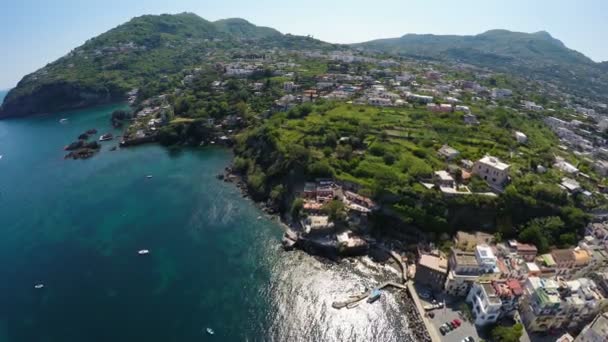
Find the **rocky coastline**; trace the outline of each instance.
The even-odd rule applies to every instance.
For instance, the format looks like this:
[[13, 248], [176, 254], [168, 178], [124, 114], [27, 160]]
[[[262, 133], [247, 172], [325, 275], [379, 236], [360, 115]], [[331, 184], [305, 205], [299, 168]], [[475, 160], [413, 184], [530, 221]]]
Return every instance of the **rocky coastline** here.
[[401, 254], [408, 254], [405, 248], [401, 248], [401, 242], [385, 239], [379, 240], [367, 235], [357, 236], [362, 243], [352, 246], [345, 247], [339, 245], [337, 241], [328, 239], [326, 235], [302, 234], [302, 228], [299, 222], [295, 222], [280, 212], [278, 205], [270, 200], [263, 202], [255, 200], [250, 192], [246, 182], [242, 175], [235, 171], [232, 166], [227, 166], [222, 173], [218, 174], [217, 178], [222, 181], [234, 184], [241, 193], [242, 197], [251, 199], [254, 204], [270, 218], [277, 220], [284, 229], [284, 235], [282, 239], [282, 244], [285, 250], [289, 250], [296, 248], [303, 250], [309, 254], [323, 257], [332, 260], [337, 260], [346, 257], [371, 256], [373, 259], [385, 261], [391, 257], [386, 252], [387, 248], [384, 246], [391, 246], [391, 249], [399, 250]]
[[415, 338], [415, 341], [424, 342], [433, 342], [422, 319], [413, 300], [409, 295], [405, 293], [401, 295], [401, 298], [406, 305], [405, 306], [406, 308], [404, 313], [408, 320], [408, 324], [413, 337]]

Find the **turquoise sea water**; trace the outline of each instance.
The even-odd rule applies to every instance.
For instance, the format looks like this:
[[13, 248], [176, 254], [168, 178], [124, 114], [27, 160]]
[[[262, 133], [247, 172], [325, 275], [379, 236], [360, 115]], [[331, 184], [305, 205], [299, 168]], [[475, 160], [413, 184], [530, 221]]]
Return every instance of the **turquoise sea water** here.
[[[0, 225], [0, 341], [358, 341], [408, 341], [409, 337], [398, 299], [388, 292], [377, 304], [339, 311], [331, 308], [332, 301], [394, 276], [391, 271], [365, 261], [331, 264], [299, 252], [283, 252], [280, 247], [281, 228], [261, 213], [252, 203], [242, 198], [234, 186], [217, 180], [216, 176], [232, 160], [231, 152], [220, 149], [187, 149], [172, 152], [155, 144], [111, 152], [117, 141], [104, 142], [101, 152], [89, 160], [65, 160], [62, 148], [88, 128], [97, 128], [100, 134], [110, 131], [109, 113], [119, 106], [106, 106], [74, 112], [0, 121]], [[137, 255], [139, 249], [150, 249], [150, 255]], [[205, 333], [207, 326], [216, 330], [214, 337]], [[38, 282], [46, 286], [42, 289], [33, 289]], [[62, 117], [68, 118], [68, 124], [58, 123]]]

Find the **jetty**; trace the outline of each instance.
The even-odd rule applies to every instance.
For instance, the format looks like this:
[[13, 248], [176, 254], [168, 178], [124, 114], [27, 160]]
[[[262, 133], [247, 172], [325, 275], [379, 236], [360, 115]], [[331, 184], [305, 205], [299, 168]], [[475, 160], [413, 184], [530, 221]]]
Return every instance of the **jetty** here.
[[393, 282], [386, 282], [373, 289], [358, 295], [351, 295], [348, 300], [342, 301], [336, 301], [332, 303], [332, 307], [336, 309], [341, 309], [345, 307], [349, 308], [350, 307], [354, 307], [353, 305], [364, 300], [368, 298], [374, 290], [381, 290], [387, 287], [395, 287], [395, 288], [407, 290], [407, 286]]
[[402, 273], [402, 280], [401, 278], [402, 283], [406, 283], [408, 279], [407, 276], [407, 267], [403, 261], [402, 257], [397, 253], [396, 252], [391, 250], [389, 253], [397, 262], [400, 266]]

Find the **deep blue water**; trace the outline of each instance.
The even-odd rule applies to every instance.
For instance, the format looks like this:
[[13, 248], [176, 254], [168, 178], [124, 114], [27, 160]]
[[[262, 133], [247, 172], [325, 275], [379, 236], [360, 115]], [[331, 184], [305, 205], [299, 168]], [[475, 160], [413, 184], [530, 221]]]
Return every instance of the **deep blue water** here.
[[[0, 225], [0, 341], [206, 341], [408, 341], [409, 337], [398, 299], [388, 292], [378, 304], [340, 311], [331, 308], [331, 302], [394, 275], [390, 271], [366, 261], [331, 264], [299, 252], [283, 252], [279, 244], [282, 231], [279, 225], [267, 218], [250, 202], [242, 198], [234, 186], [217, 180], [216, 176], [232, 160], [231, 152], [220, 149], [187, 149], [172, 152], [155, 144], [110, 152], [117, 141], [104, 143], [101, 153], [88, 160], [64, 160], [62, 147], [90, 128], [121, 135], [110, 128], [108, 117], [116, 105], [73, 112], [0, 121]], [[137, 255], [139, 249], [150, 249], [150, 255]], [[207, 326], [217, 333], [212, 337], [204, 332]], [[33, 289], [38, 282], [46, 286], [42, 289]], [[58, 123], [62, 117], [68, 118], [68, 124]]]

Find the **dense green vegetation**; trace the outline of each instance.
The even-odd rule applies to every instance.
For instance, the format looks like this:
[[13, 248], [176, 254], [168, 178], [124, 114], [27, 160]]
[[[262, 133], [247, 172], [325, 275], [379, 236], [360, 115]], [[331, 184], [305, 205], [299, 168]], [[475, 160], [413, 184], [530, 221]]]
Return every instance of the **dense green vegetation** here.
[[[590, 161], [561, 150], [557, 139], [542, 121], [544, 114], [517, 110], [522, 100], [536, 101], [557, 117], [568, 119], [571, 112], [564, 109], [562, 101], [542, 82], [530, 82], [529, 77], [557, 82], [576, 91], [588, 84], [580, 79], [573, 80], [565, 70], [574, 70], [580, 75], [597, 74], [591, 95], [602, 95], [605, 73], [596, 73], [600, 67], [582, 55], [566, 48], [546, 33], [524, 34], [502, 31], [492, 31], [474, 37], [406, 36], [398, 40], [372, 42], [363, 46], [409, 57], [416, 56], [426, 59], [463, 61], [526, 76], [480, 73], [469, 68], [453, 68], [447, 64], [420, 62], [413, 71], [404, 63], [380, 70], [378, 61], [347, 63], [325, 58], [307, 58], [290, 50], [332, 51], [343, 48], [306, 37], [284, 35], [274, 29], [255, 26], [242, 19], [230, 19], [211, 22], [189, 13], [174, 15], [144, 16], [136, 18], [88, 41], [65, 56], [23, 79], [7, 96], [0, 115], [17, 115], [57, 110], [124, 99], [126, 92], [136, 87], [139, 91], [133, 112], [156, 107], [155, 118], [162, 120], [153, 138], [166, 145], [200, 145], [222, 134], [240, 133], [236, 136], [234, 169], [243, 174], [255, 200], [268, 200], [297, 219], [301, 214], [303, 202], [292, 198], [294, 185], [313, 178], [330, 177], [358, 187], [360, 193], [374, 198], [383, 208], [373, 219], [379, 222], [389, 219], [398, 224], [384, 225], [382, 229], [405, 230], [415, 226], [438, 237], [462, 229], [488, 230], [506, 238], [514, 237], [536, 244], [542, 252], [551, 247], [573, 245], [588, 218], [583, 212], [592, 208], [607, 207], [602, 196], [569, 195], [558, 185], [564, 175], [551, 167], [556, 156], [562, 156], [591, 177], [579, 180], [587, 190], [601, 180], [595, 175]], [[514, 90], [512, 98], [492, 101], [485, 94], [478, 98], [465, 91], [458, 96], [478, 118], [480, 125], [466, 125], [463, 121], [464, 112], [432, 113], [423, 105], [381, 108], [320, 100], [283, 111], [274, 102], [284, 95], [283, 82], [292, 80], [304, 89], [314, 88], [320, 75], [330, 73], [366, 76], [366, 81], [356, 81], [367, 88], [374, 82], [389, 85], [395, 74], [408, 71], [416, 74], [414, 90], [430, 91], [437, 83], [422, 75], [430, 68], [441, 73], [446, 83], [461, 80], [473, 81], [487, 88], [506, 88]], [[509, 163], [512, 180], [500, 196], [469, 195], [448, 197], [422, 184], [430, 182], [434, 171], [448, 169], [458, 182], [464, 181], [473, 192], [486, 192], [490, 190], [485, 182], [475, 177], [466, 181], [457, 166], [447, 162], [436, 153], [445, 143], [461, 152], [458, 159], [477, 160], [488, 153]], [[258, 61], [267, 54], [273, 57], [247, 78], [224, 78], [225, 63], [246, 59]], [[130, 124], [128, 136], [149, 129], [150, 118], [145, 117]], [[338, 202], [332, 202], [323, 209], [337, 222], [343, 220], [343, 211]], [[118, 127], [132, 113], [116, 112], [110, 119]], [[526, 144], [518, 144], [513, 135], [514, 131], [521, 131], [529, 138]], [[583, 120], [581, 128], [592, 130], [590, 123]], [[547, 167], [547, 172], [537, 173], [537, 165]]]
[[515, 325], [507, 327], [508, 326], [497, 326], [491, 330], [491, 337], [493, 342], [516, 342], [520, 341], [520, 339], [523, 333], [523, 327], [521, 323], [516, 323]]
[[[238, 137], [236, 167], [248, 176], [250, 186], [258, 197], [265, 198], [273, 186], [304, 178], [331, 177], [360, 185], [362, 194], [373, 196], [383, 204], [386, 214], [399, 217], [403, 222], [437, 233], [449, 232], [459, 229], [493, 229], [508, 237], [520, 236], [523, 240], [549, 246], [571, 244], [588, 218], [583, 214], [584, 203], [577, 197], [568, 196], [558, 185], [562, 176], [556, 169], [542, 174], [535, 173], [536, 165], [551, 166], [554, 154], [560, 154], [555, 136], [534, 116], [502, 108], [473, 107], [481, 123], [478, 127], [463, 124], [462, 113], [433, 113], [424, 108], [379, 108], [320, 101], [314, 105], [306, 104], [272, 116], [262, 125], [248, 130]], [[444, 197], [439, 191], [426, 189], [420, 182], [431, 178], [433, 172], [449, 166], [436, 152], [445, 143], [459, 150], [462, 158], [476, 160], [489, 153], [511, 164], [512, 181], [503, 195], [496, 198], [483, 196]], [[554, 238], [540, 240], [533, 234], [539, 218], [561, 216], [553, 228]], [[519, 129], [529, 137], [529, 144], [519, 145], [511, 133]], [[486, 186], [481, 180], [474, 178], [469, 185], [473, 190], [484, 191]]]

